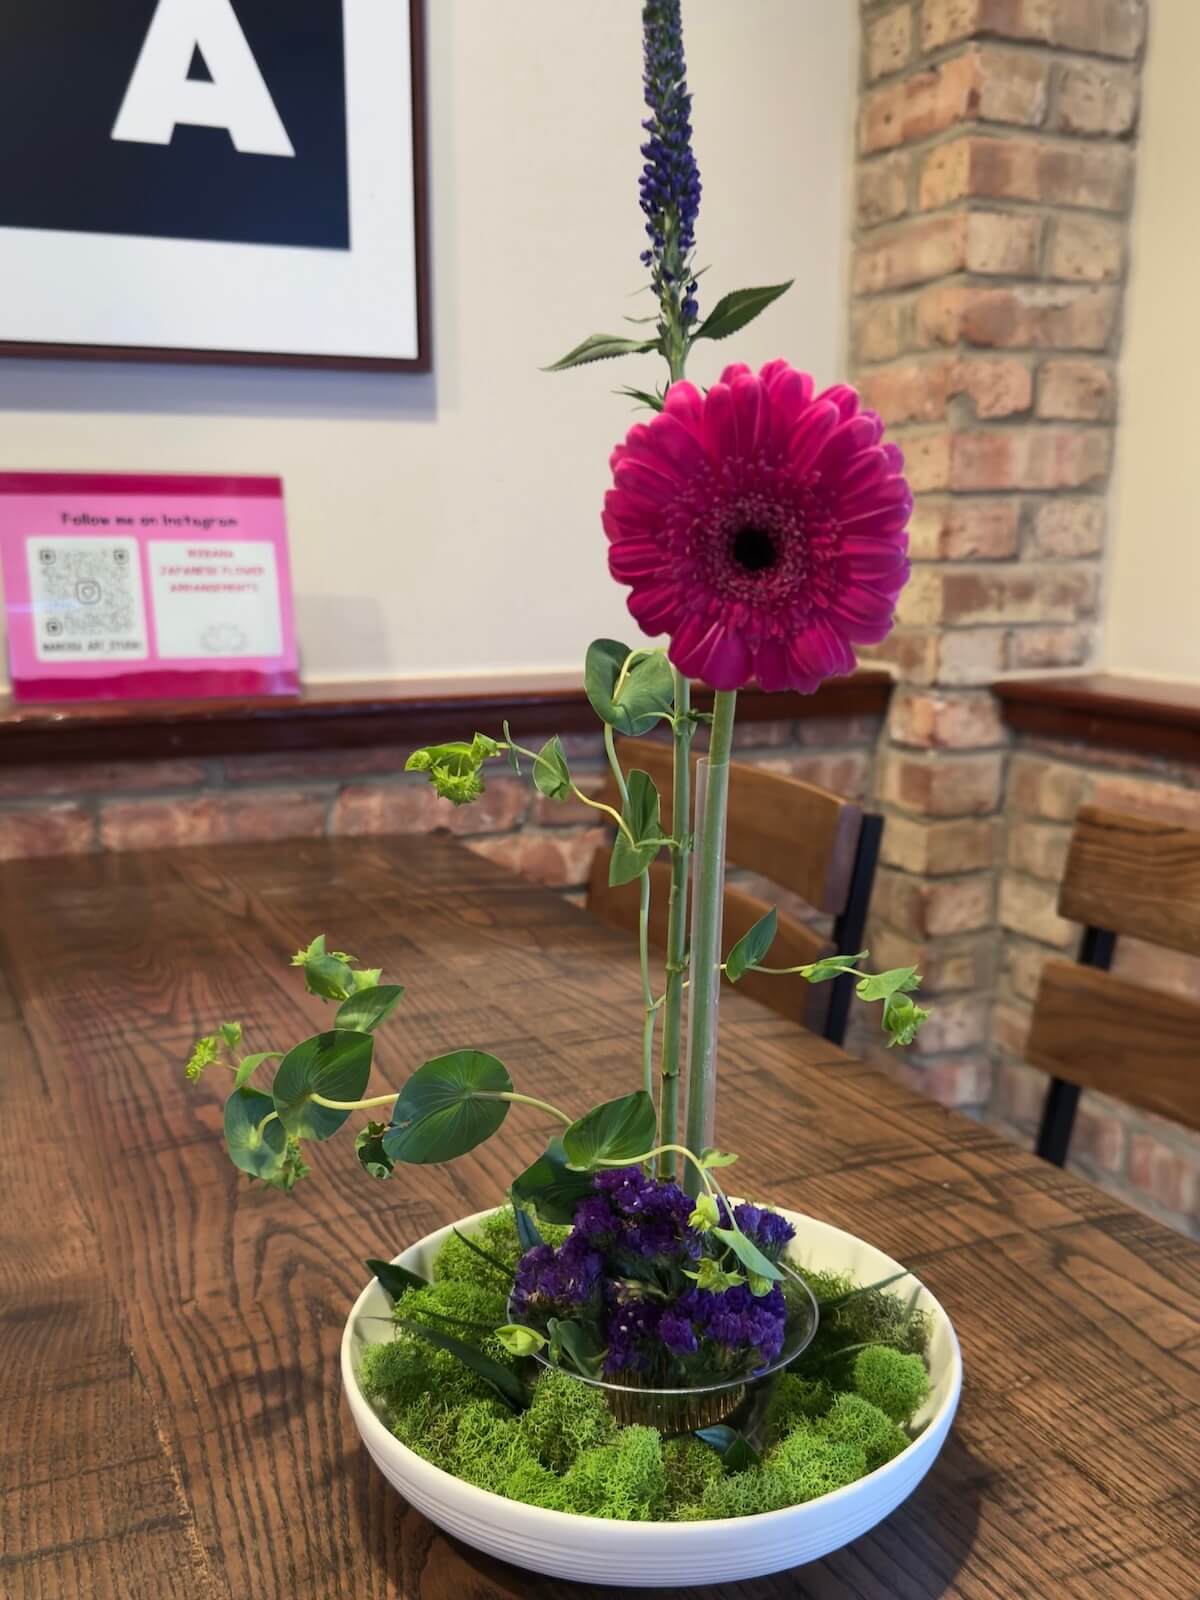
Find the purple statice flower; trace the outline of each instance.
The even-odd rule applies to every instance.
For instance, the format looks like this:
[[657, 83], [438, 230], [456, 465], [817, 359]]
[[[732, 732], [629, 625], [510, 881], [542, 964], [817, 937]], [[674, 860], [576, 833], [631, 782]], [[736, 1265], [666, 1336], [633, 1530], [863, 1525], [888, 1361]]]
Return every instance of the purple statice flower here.
[[745, 1355], [756, 1351], [761, 1365], [772, 1361], [781, 1352], [786, 1328], [786, 1304], [780, 1288], [774, 1286], [765, 1296], [755, 1297], [745, 1285], [720, 1292], [693, 1290], [681, 1297], [672, 1308], [677, 1315], [688, 1318], [703, 1337], [722, 1347], [729, 1356]]
[[660, 1306], [652, 1300], [633, 1298], [613, 1286], [608, 1295], [609, 1303], [606, 1325], [607, 1350], [604, 1365], [605, 1372], [610, 1375], [620, 1372], [645, 1372], [650, 1368], [653, 1342], [657, 1335], [661, 1312]]
[[648, 0], [643, 9], [644, 49], [644, 94], [651, 115], [642, 122], [648, 137], [640, 149], [644, 162], [640, 183], [640, 201], [651, 246], [642, 254], [642, 262], [654, 270], [656, 290], [663, 284], [682, 286], [681, 312], [685, 327], [696, 319], [695, 283], [689, 260], [694, 244], [701, 193], [700, 175], [692, 147], [691, 98], [687, 88], [680, 0]]
[[574, 1233], [596, 1246], [602, 1247], [611, 1241], [621, 1227], [621, 1221], [604, 1195], [597, 1194], [582, 1201], [576, 1208], [574, 1216]]
[[657, 1328], [658, 1336], [673, 1356], [684, 1357], [695, 1353], [700, 1346], [692, 1321], [675, 1311], [666, 1311], [660, 1315]]
[[534, 1312], [551, 1315], [575, 1310], [589, 1302], [599, 1285], [603, 1268], [603, 1258], [599, 1252], [591, 1249], [587, 1239], [573, 1233], [559, 1248], [542, 1243], [524, 1254], [517, 1266], [511, 1300], [514, 1313], [518, 1315]]
[[597, 1173], [593, 1180], [594, 1189], [607, 1197], [612, 1207], [623, 1216], [631, 1216], [640, 1213], [646, 1204], [647, 1196], [653, 1185], [640, 1168], [634, 1166]]
[[779, 1213], [750, 1204], [742, 1204], [734, 1207], [734, 1217], [740, 1230], [773, 1261], [795, 1234], [793, 1226]]

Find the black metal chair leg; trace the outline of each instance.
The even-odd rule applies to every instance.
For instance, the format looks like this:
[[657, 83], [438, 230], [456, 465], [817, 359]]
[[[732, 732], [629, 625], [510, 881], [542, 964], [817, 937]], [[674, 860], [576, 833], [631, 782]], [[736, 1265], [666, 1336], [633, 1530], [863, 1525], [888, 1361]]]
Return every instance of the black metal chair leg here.
[[1041, 1123], [1035, 1148], [1037, 1155], [1060, 1167], [1064, 1166], [1070, 1142], [1081, 1092], [1078, 1086], [1054, 1077], [1050, 1082], [1043, 1108]]
[[[883, 817], [867, 813], [863, 818], [845, 908], [834, 924], [833, 939], [838, 954], [855, 954], [861, 949], [878, 859], [883, 827]], [[849, 976], [834, 980], [822, 1032], [823, 1037], [838, 1046], [843, 1045], [856, 979]]]

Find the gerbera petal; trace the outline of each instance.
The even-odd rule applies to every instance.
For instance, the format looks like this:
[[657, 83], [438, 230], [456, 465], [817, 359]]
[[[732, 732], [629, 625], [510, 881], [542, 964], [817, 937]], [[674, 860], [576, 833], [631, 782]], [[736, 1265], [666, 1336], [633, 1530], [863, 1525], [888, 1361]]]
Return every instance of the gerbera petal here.
[[842, 420], [849, 420], [859, 412], [859, 394], [850, 385], [832, 385], [817, 396], [818, 401], [835, 404]]
[[729, 690], [741, 687], [749, 680], [752, 668], [751, 652], [746, 642], [736, 630], [727, 630], [721, 620], [711, 621], [699, 613], [691, 613], [675, 631], [669, 651], [670, 660], [682, 672], [701, 679], [715, 689]]
[[752, 376], [737, 379], [731, 386], [738, 450], [742, 456], [751, 456], [759, 447], [766, 403], [763, 389], [759, 380]]
[[765, 692], [774, 693], [793, 688], [787, 650], [783, 642], [775, 638], [769, 638], [761, 641], [754, 653], [754, 669], [756, 681]]
[[738, 458], [737, 428], [731, 388], [726, 384], [719, 382], [708, 391], [705, 400], [704, 435], [708, 456], [716, 462]]
[[904, 455], [902, 449], [894, 443], [888, 443], [883, 447], [892, 471], [898, 475], [903, 472], [904, 464]]
[[840, 422], [840, 414], [834, 405], [815, 400], [810, 407], [803, 411], [792, 431], [790, 443], [790, 468], [795, 475], [800, 476], [811, 467], [827, 439]]
[[685, 600], [677, 583], [665, 581], [655, 584], [648, 584], [634, 588], [628, 597], [627, 606], [631, 614], [645, 632], [653, 636], [673, 629], [682, 612]]
[[803, 663], [816, 664], [822, 680], [826, 677], [845, 675], [854, 671], [857, 664], [854, 654], [847, 641], [834, 625], [826, 619], [816, 619], [797, 643], [796, 649], [791, 651], [799, 667]]
[[743, 363], [731, 363], [724, 368], [718, 381], [723, 384], [731, 387], [738, 378], [753, 376], [750, 367]]
[[853, 417], [836, 428], [826, 441], [821, 451], [817, 464], [825, 479], [840, 484], [844, 474], [849, 466], [860, 453], [874, 445], [874, 428], [869, 418]]
[[687, 380], [680, 380], [670, 384], [664, 404], [664, 414], [670, 414], [685, 422], [691, 422], [699, 419], [703, 412], [703, 397], [695, 386]]
[[666, 461], [683, 476], [689, 476], [705, 466], [704, 448], [696, 432], [676, 415], [664, 411], [655, 420], [650, 429], [653, 450], [658, 458]]
[[662, 472], [657, 466], [639, 458], [628, 457], [621, 462], [613, 478], [618, 490], [639, 496], [653, 505], [660, 506], [673, 500], [678, 496], [681, 481], [675, 474]]
[[660, 545], [647, 541], [633, 538], [622, 538], [614, 542], [609, 552], [609, 571], [618, 582], [633, 584], [656, 575], [663, 569], [664, 553]]

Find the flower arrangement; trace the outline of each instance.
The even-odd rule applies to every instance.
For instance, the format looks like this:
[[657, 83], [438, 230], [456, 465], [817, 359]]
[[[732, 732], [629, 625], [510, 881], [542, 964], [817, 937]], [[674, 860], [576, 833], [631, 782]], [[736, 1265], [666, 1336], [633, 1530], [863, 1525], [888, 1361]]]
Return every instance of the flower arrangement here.
[[[693, 149], [678, 0], [649, 0], [644, 9], [646, 121], [641, 186], [655, 330], [643, 339], [594, 334], [554, 365], [556, 370], [651, 351], [667, 362], [663, 389], [622, 391], [651, 413], [616, 446], [602, 518], [610, 567], [640, 628], [667, 647], [596, 641], [586, 653], [585, 681], [620, 798], [619, 810], [581, 792], [558, 737], [530, 750], [504, 729], [415, 751], [407, 763], [456, 806], [479, 798], [491, 763], [505, 760], [553, 802], [573, 797], [608, 814], [616, 830], [610, 882], [638, 883], [642, 1015], [639, 1086], [597, 1107], [562, 1109], [519, 1091], [506, 1065], [484, 1049], [460, 1048], [421, 1064], [398, 1091], [366, 1095], [378, 1030], [402, 1002], [404, 988], [317, 937], [293, 958], [310, 993], [335, 1007], [332, 1025], [286, 1050], [241, 1055], [241, 1026], [229, 1022], [194, 1047], [188, 1077], [221, 1063], [234, 1073], [223, 1126], [231, 1160], [253, 1179], [288, 1192], [307, 1172], [302, 1143], [332, 1137], [354, 1112], [374, 1113], [355, 1138], [359, 1163], [374, 1180], [390, 1180], [398, 1166], [454, 1160], [496, 1134], [514, 1104], [553, 1118], [561, 1129], [476, 1235], [455, 1231], [426, 1279], [381, 1260], [369, 1263], [393, 1302], [393, 1337], [367, 1350], [360, 1379], [404, 1444], [470, 1482], [536, 1505], [633, 1520], [730, 1516], [795, 1504], [862, 1477], [906, 1447], [905, 1426], [927, 1394], [925, 1321], [884, 1285], [811, 1272], [789, 1257], [793, 1225], [774, 1209], [729, 1199], [718, 1175], [737, 1159], [713, 1145], [719, 986], [752, 971], [780, 971], [814, 984], [855, 973], [859, 997], [879, 1004], [888, 1044], [909, 1043], [926, 1014], [914, 1000], [916, 970], [863, 973], [864, 951], [783, 970], [766, 966], [776, 927], [772, 910], [723, 955], [720, 946], [728, 778], [737, 693], [745, 685], [806, 692], [855, 667], [854, 645], [883, 639], [908, 571], [905, 528], [912, 505], [900, 454], [846, 385], [816, 393], [810, 377], [777, 360], [758, 371], [731, 364], [705, 393], [684, 376], [692, 347], [736, 334], [790, 285], [729, 292], [701, 319], [694, 243], [701, 188]], [[623, 764], [614, 736], [636, 741], [662, 727], [673, 740], [673, 832], [648, 773]], [[664, 979], [655, 984], [649, 942], [650, 864], [666, 851], [671, 877]], [[716, 691], [711, 714], [691, 707], [693, 678]], [[709, 744], [697, 771], [693, 828], [691, 744], [706, 730]], [[269, 1090], [254, 1087], [255, 1074], [277, 1060]]]

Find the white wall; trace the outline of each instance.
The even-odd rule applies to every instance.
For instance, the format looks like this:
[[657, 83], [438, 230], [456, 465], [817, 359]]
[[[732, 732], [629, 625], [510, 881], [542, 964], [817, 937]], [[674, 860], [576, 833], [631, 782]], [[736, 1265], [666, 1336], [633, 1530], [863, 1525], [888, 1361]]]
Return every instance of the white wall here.
[[1107, 601], [1105, 663], [1110, 670], [1200, 682], [1200, 439], [1200, 299], [1196, 277], [1200, 254], [1200, 190], [1195, 163], [1200, 141], [1200, 99], [1195, 88], [1194, 65], [1200, 57], [1200, 6], [1168, 3], [1154, 6], [1144, 93], [1132, 270], [1121, 376], [1121, 411], [1112, 531], [1106, 580]]
[[[418, 376], [0, 361], [0, 468], [277, 472], [285, 478], [304, 673], [310, 679], [576, 675], [588, 639], [632, 632], [622, 593], [608, 580], [599, 514], [609, 449], [634, 418], [612, 387], [658, 377], [650, 357], [547, 376], [537, 370], [591, 331], [619, 331], [621, 315], [649, 312], [649, 297], [627, 298], [639, 285], [640, 0], [428, 0], [436, 372]], [[797, 277], [795, 289], [729, 349], [712, 345], [692, 363], [695, 377], [710, 381], [725, 360], [785, 356], [829, 382], [838, 375], [843, 323], [856, 7], [839, 0], [684, 0], [698, 154], [706, 190], [698, 238], [708, 304], [724, 289]]]

